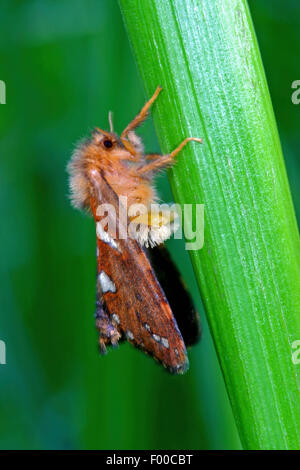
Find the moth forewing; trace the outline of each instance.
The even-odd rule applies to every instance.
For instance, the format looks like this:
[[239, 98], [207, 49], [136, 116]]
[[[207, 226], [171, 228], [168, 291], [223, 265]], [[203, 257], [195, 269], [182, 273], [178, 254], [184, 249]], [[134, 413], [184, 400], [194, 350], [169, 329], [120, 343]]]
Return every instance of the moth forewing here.
[[[143, 250], [136, 240], [130, 238], [124, 239], [118, 239], [118, 231], [115, 239], [112, 233], [108, 233], [108, 227], [103, 227], [103, 232], [98, 230], [97, 241], [98, 252], [97, 263], [98, 278], [97, 283], [101, 294], [102, 310], [107, 314], [110, 321], [103, 321], [103, 314], [100, 322], [97, 317], [97, 326], [100, 338], [100, 346], [111, 344], [111, 337], [116, 345], [116, 331], [130, 342], [155, 358], [173, 373], [182, 373], [188, 368], [188, 362], [185, 345], [169, 305], [152, 269], [151, 265]], [[118, 213], [119, 209], [118, 198], [103, 176], [100, 175], [92, 179], [94, 187], [93, 194], [101, 194], [101, 199], [115, 207], [117, 226], [119, 222]], [[92, 197], [92, 208], [95, 219], [96, 225], [101, 224], [101, 220], [97, 214], [97, 206], [102, 202], [96, 197]]]

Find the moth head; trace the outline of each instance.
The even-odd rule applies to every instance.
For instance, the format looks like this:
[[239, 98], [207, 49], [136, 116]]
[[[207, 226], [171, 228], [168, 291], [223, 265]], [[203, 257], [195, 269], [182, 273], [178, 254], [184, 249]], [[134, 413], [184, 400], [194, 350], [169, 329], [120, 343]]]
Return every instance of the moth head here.
[[99, 128], [95, 128], [93, 132], [92, 139], [92, 143], [96, 146], [96, 150], [99, 151], [99, 156], [106, 157], [109, 161], [118, 160], [132, 160], [132, 155], [129, 151], [125, 149], [119, 137], [116, 133], [107, 131]]
[[[93, 132], [92, 137], [93, 135], [92, 143], [96, 146], [97, 150], [100, 150], [102, 156], [106, 156], [110, 160], [134, 160], [134, 156], [137, 151], [142, 151], [142, 147], [140, 139], [133, 132], [129, 132], [127, 137], [126, 144], [122, 138], [122, 134], [120, 138], [114, 131], [112, 118], [112, 114], [110, 111], [108, 117], [110, 128], [110, 132], [96, 127]], [[132, 153], [131, 148], [133, 151]]]
[[99, 148], [100, 149], [106, 152], [111, 152], [117, 148], [118, 147], [119, 147], [118, 137], [115, 133], [106, 131], [101, 129], [97, 127], [97, 128], [94, 129], [93, 134], [93, 141]]

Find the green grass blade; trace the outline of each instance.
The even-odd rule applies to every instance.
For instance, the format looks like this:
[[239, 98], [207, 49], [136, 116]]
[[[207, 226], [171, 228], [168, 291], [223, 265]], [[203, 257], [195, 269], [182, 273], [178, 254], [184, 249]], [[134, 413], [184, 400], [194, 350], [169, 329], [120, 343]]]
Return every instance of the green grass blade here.
[[300, 305], [299, 238], [277, 130], [259, 51], [247, 5], [243, 0], [120, 0], [120, 5], [148, 97], [159, 83], [164, 89], [153, 110], [154, 122], [163, 152], [169, 152], [185, 137], [193, 135], [204, 138], [203, 145], [192, 143], [180, 154], [177, 165], [170, 172], [172, 188], [177, 203], [205, 203], [205, 239], [203, 250], [190, 252], [242, 442], [245, 448], [272, 449], [300, 448], [300, 419], [299, 364], [292, 362], [293, 346], [300, 337]]

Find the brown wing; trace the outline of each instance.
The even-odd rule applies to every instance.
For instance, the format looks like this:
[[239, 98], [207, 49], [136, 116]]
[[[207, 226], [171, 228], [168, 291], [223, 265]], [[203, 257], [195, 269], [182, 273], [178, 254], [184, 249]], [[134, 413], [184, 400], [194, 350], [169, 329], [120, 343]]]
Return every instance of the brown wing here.
[[[128, 341], [152, 356], [172, 373], [184, 373], [188, 367], [188, 362], [185, 345], [167, 300], [157, 280], [150, 263], [140, 245], [133, 238], [120, 239], [118, 208], [119, 202], [118, 198], [103, 176], [99, 174], [93, 174], [91, 179], [94, 190], [91, 200], [91, 206], [97, 226], [98, 268], [97, 284], [103, 306], [105, 320], [97, 324], [100, 335], [100, 344], [103, 350], [103, 343], [115, 345], [118, 338], [116, 331], [122, 336], [126, 336]], [[115, 210], [117, 225], [117, 233], [114, 234], [104, 230], [97, 213], [97, 206], [102, 203], [111, 204]], [[120, 226], [122, 230], [124, 234], [124, 226]]]

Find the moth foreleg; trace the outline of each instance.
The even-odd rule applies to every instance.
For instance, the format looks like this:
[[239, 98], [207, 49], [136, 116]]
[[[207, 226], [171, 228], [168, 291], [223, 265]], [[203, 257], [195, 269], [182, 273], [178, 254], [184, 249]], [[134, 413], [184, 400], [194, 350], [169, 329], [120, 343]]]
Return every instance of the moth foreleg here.
[[130, 122], [122, 133], [120, 137], [121, 137], [121, 140], [127, 136], [129, 132], [133, 130], [137, 127], [147, 118], [149, 109], [153, 103], [156, 99], [162, 89], [159, 85], [152, 97], [148, 100], [141, 110], [134, 119]]
[[142, 167], [137, 169], [136, 171], [139, 175], [151, 172], [164, 167], [171, 165], [174, 161], [174, 159], [177, 155], [188, 142], [193, 141], [202, 143], [202, 139], [192, 137], [188, 137], [182, 141], [180, 145], [169, 154], [166, 155], [152, 154], [146, 156], [146, 159], [153, 160], [149, 163], [148, 163]]
[[135, 135], [132, 131], [129, 133], [128, 140], [125, 138], [120, 137], [120, 139], [126, 150], [131, 154], [133, 158], [129, 161], [136, 161], [136, 162], [140, 161], [141, 157], [142, 157], [142, 153], [140, 149], [141, 144], [139, 139], [136, 135], [137, 139], [138, 145], [135, 145], [135, 141], [131, 139], [130, 141], [129, 137], [131, 134]]

